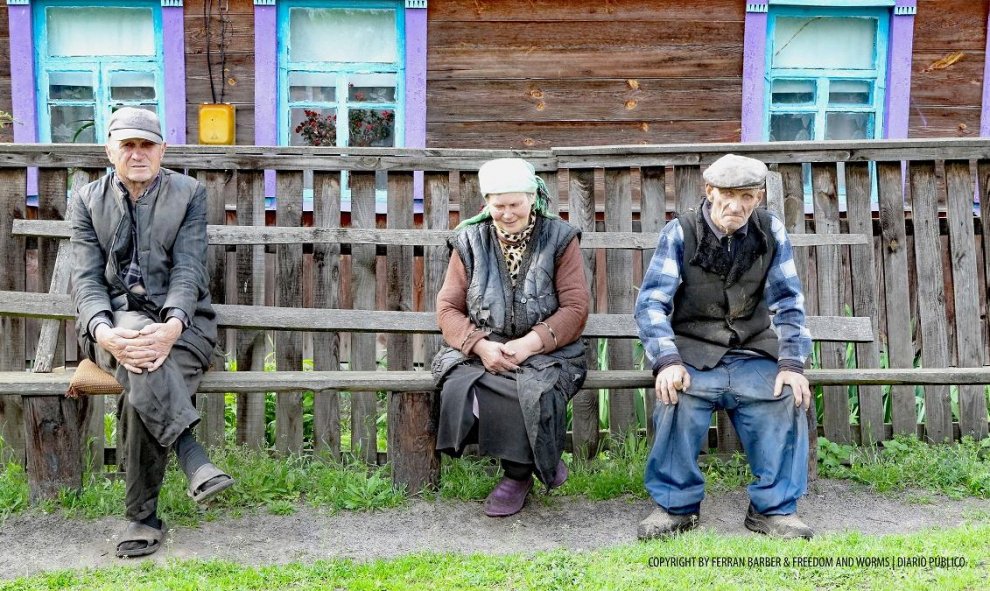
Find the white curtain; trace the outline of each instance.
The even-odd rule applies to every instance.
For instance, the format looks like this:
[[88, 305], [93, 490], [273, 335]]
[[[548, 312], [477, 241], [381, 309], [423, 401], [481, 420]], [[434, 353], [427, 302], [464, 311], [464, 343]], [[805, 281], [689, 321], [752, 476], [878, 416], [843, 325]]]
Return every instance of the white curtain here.
[[773, 41], [772, 68], [799, 68], [870, 69], [875, 68], [875, 49], [877, 20], [873, 18], [835, 17], [813, 17], [809, 18], [777, 17]]
[[155, 34], [152, 9], [148, 8], [86, 7], [48, 7], [47, 14], [48, 55], [55, 56], [155, 56]]
[[289, 60], [295, 62], [363, 62], [390, 63], [398, 60], [395, 10], [383, 9], [324, 9], [292, 8], [290, 12]]

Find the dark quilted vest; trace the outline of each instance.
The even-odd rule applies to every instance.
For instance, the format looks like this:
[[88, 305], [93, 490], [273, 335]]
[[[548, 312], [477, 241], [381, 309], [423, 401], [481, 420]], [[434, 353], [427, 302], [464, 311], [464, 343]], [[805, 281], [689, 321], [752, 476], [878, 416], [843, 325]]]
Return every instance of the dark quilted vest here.
[[760, 352], [776, 359], [778, 351], [777, 338], [771, 327], [769, 311], [764, 299], [765, 282], [777, 248], [771, 229], [772, 218], [766, 210], [758, 208], [750, 219], [747, 234], [736, 247], [737, 251], [731, 268], [722, 268], [716, 273], [709, 269], [720, 267], [707, 262], [716, 258], [714, 249], [721, 248], [699, 209], [689, 210], [679, 218], [684, 237], [682, 282], [675, 296], [673, 313], [671, 321], [677, 347], [683, 361], [698, 369], [713, 368], [729, 349], [743, 349]]
[[520, 267], [516, 287], [512, 286], [504, 259], [491, 221], [469, 226], [455, 236], [452, 243], [466, 267], [468, 280], [467, 307], [469, 316], [475, 325], [491, 331], [495, 340], [509, 340], [523, 336], [538, 322], [552, 315], [559, 306], [555, 289], [555, 264], [570, 242], [580, 232], [577, 228], [558, 219], [537, 217], [536, 226]]

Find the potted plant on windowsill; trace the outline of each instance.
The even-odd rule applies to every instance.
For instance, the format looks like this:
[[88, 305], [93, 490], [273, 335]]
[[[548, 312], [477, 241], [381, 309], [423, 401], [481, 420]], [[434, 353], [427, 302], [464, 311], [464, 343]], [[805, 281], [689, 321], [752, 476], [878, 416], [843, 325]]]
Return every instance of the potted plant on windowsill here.
[[[349, 145], [353, 147], [370, 147], [390, 137], [393, 132], [394, 112], [382, 109], [352, 109], [349, 114]], [[336, 146], [337, 138], [337, 116], [335, 112], [324, 115], [317, 111], [306, 109], [304, 113], [304, 120], [293, 129], [309, 146]]]

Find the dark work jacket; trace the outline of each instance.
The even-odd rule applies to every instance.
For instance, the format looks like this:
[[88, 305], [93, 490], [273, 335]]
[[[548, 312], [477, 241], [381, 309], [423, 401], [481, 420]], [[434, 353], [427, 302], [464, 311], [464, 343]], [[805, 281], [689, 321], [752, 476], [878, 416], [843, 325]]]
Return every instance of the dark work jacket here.
[[[523, 336], [536, 324], [556, 312], [559, 306], [555, 289], [556, 264], [568, 245], [581, 232], [563, 220], [538, 216], [532, 238], [521, 263], [516, 287], [512, 286], [492, 222], [488, 221], [466, 227], [451, 239], [450, 244], [464, 263], [468, 278], [467, 303], [468, 315], [474, 324], [489, 333], [488, 339], [503, 342]], [[551, 482], [564, 445], [566, 404], [580, 389], [586, 375], [585, 345], [583, 338], [550, 352], [531, 356], [514, 375], [527, 433], [533, 452], [538, 478], [545, 483]], [[440, 386], [447, 374], [461, 364], [481, 364], [480, 358], [466, 356], [458, 350], [446, 344], [434, 357], [432, 368], [435, 381]]]
[[[206, 188], [194, 178], [162, 168], [160, 186], [133, 205], [137, 221], [138, 255], [147, 296], [157, 309], [180, 308], [191, 322], [176, 344], [191, 349], [206, 365], [211, 361], [217, 337], [217, 321], [211, 302], [206, 264]], [[72, 268], [73, 296], [77, 311], [77, 332], [81, 347], [89, 356], [96, 344], [88, 331], [90, 320], [100, 312], [112, 313], [111, 301], [126, 291], [118, 272], [129, 263], [131, 251], [130, 211], [124, 197], [115, 186], [111, 173], [75, 191], [71, 209], [72, 231]]]
[[721, 246], [699, 209], [692, 209], [680, 216], [679, 220], [684, 236], [684, 248], [682, 266], [682, 282], [675, 295], [671, 324], [682, 361], [698, 369], [711, 369], [729, 349], [744, 349], [759, 352], [776, 359], [778, 351], [777, 337], [771, 326], [769, 310], [764, 297], [765, 284], [776, 250], [771, 229], [771, 216], [765, 209], [757, 208], [750, 219], [747, 233], [734, 247], [736, 252], [729, 267], [720, 269], [716, 261]]

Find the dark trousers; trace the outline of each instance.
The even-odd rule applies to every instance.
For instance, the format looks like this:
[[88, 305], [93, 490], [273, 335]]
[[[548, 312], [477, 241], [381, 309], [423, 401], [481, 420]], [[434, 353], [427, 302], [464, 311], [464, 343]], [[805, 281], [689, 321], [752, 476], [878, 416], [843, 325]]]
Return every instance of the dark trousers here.
[[[187, 427], [171, 446], [162, 446], [145, 425], [144, 420], [129, 400], [128, 394], [132, 387], [141, 387], [141, 382], [147, 379], [148, 373], [135, 374], [128, 372], [126, 376], [118, 374], [118, 379], [125, 388], [118, 401], [118, 451], [123, 454], [122, 464], [125, 471], [125, 517], [129, 520], [138, 521], [156, 513], [159, 494], [168, 460], [169, 447], [175, 448], [179, 465], [189, 479], [198, 469], [209, 461], [205, 451]], [[189, 397], [194, 396], [203, 373], [202, 364], [198, 357], [188, 350], [180, 347], [173, 347], [166, 361], [157, 371], [179, 372], [185, 382], [185, 391]], [[153, 321], [137, 312], [116, 312], [115, 325], [138, 330]], [[96, 357], [93, 361], [109, 372], [117, 374], [118, 364], [114, 357], [100, 348]]]

